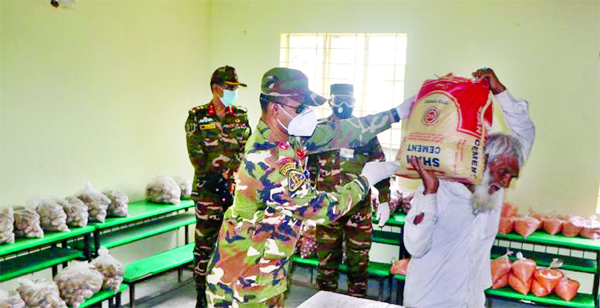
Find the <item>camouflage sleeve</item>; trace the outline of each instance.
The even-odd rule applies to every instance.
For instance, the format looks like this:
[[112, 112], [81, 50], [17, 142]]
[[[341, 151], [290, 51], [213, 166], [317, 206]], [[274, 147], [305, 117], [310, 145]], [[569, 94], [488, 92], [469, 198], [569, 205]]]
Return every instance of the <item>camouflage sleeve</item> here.
[[337, 123], [319, 123], [312, 136], [304, 140], [305, 145], [309, 153], [315, 153], [327, 151], [334, 149], [344, 148], [354, 148], [365, 145], [379, 133], [389, 129], [395, 121], [391, 111], [385, 111], [376, 114], [358, 118], [352, 118], [341, 121]]
[[[369, 161], [386, 161], [385, 154], [379, 142], [377, 136], [371, 140], [367, 146], [369, 150]], [[389, 178], [381, 181], [374, 186], [379, 192], [379, 199], [380, 203], [389, 202], [390, 200], [390, 189], [391, 181]]]
[[[194, 114], [190, 114], [187, 119], [185, 126], [188, 153], [190, 160], [195, 169], [201, 166], [204, 166], [206, 161], [206, 156], [202, 147], [201, 146], [201, 142], [197, 125], [196, 118]], [[197, 172], [200, 170], [196, 170]]]
[[265, 211], [275, 211], [302, 220], [311, 219], [320, 224], [331, 222], [347, 213], [355, 204], [364, 198], [369, 187], [366, 178], [360, 177], [333, 192], [327, 193], [313, 188], [296, 162], [291, 158], [294, 151], [290, 149], [290, 155], [282, 156], [274, 162], [268, 158], [274, 156], [266, 150], [247, 154], [244, 163], [244, 168], [240, 168], [238, 175], [238, 189], [235, 196], [236, 200], [235, 210], [241, 214], [250, 215], [248, 210], [252, 211], [252, 207], [246, 208], [246, 202], [254, 200], [266, 205]]
[[309, 178], [310, 182], [313, 187], [316, 187], [316, 181], [319, 170], [319, 166], [318, 161], [319, 157], [315, 154], [311, 155], [309, 155], [307, 161], [307, 169], [309, 173]]

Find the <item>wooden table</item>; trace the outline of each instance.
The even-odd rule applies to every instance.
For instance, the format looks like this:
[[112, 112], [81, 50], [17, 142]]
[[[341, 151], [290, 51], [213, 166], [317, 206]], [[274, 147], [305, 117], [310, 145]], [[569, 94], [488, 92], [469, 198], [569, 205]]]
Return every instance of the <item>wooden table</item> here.
[[366, 299], [357, 298], [342, 294], [324, 291], [320, 291], [304, 302], [297, 308], [401, 308], [403, 307], [383, 302]]

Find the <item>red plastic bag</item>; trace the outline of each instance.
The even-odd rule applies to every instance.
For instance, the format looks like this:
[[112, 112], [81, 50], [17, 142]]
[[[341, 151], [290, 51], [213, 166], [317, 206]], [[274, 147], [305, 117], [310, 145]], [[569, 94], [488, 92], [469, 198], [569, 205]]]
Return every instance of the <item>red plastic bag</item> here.
[[562, 230], [563, 224], [563, 220], [558, 217], [552, 215], [548, 217], [544, 220], [544, 222], [543, 227], [546, 232], [552, 235], [558, 234]]
[[547, 216], [543, 214], [535, 212], [534, 210], [530, 208], [530, 210], [527, 216], [534, 218], [539, 221], [539, 224], [536, 230], [539, 230], [543, 228], [543, 224], [545, 220], [546, 218], [547, 220]]
[[574, 215], [570, 215], [566, 217], [567, 218], [563, 221], [563, 225], [562, 234], [569, 237], [574, 237], [580, 234], [580, 233], [583, 229], [583, 227], [585, 224], [585, 219], [579, 216]]
[[540, 224], [538, 220], [532, 217], [526, 216], [524, 217], [516, 217], [514, 221], [514, 228], [516, 232], [526, 238], [534, 232], [536, 231], [539, 225]]
[[493, 110], [490, 92], [485, 80], [470, 79], [449, 74], [438, 79], [425, 81], [420, 90], [411, 109], [410, 114], [402, 131], [402, 142], [395, 160], [403, 162], [396, 173], [401, 176], [414, 179], [420, 179], [419, 175], [408, 161], [410, 156], [417, 156], [423, 163], [425, 169], [434, 171], [439, 179], [444, 179], [479, 185], [482, 180], [485, 167], [483, 150], [493, 118]]
[[509, 202], [504, 202], [503, 205], [502, 210], [501, 217], [514, 217], [516, 216], [518, 211], [518, 207], [515, 205]]
[[530, 259], [524, 258], [521, 252], [517, 252], [517, 261], [513, 262], [512, 269], [512, 273], [523, 282], [530, 280], [536, 268], [536, 264], [534, 260]]
[[536, 269], [533, 275], [534, 279], [539, 285], [545, 289], [547, 295], [554, 291], [554, 290], [560, 281], [564, 276], [562, 272], [555, 268], [562, 266], [562, 261], [558, 259], [554, 259], [548, 268], [540, 268]]
[[513, 231], [514, 227], [514, 217], [501, 217], [500, 220], [498, 233], [505, 235]]
[[499, 277], [493, 284], [492, 288], [494, 289], [498, 289], [506, 287], [508, 284], [508, 279], [510, 274], [506, 274], [506, 275]]
[[502, 277], [505, 276], [510, 273], [512, 267], [512, 263], [509, 259], [509, 255], [513, 253], [509, 251], [504, 255], [499, 257], [491, 261], [491, 266], [492, 280], [494, 283]]
[[530, 291], [533, 279], [531, 278], [525, 282], [521, 281], [518, 277], [511, 273], [510, 275], [509, 273], [508, 283], [514, 290], [524, 295], [527, 295]]
[[552, 292], [550, 292], [540, 284], [537, 280], [533, 279], [532, 281], [531, 292], [535, 295], [539, 297], [543, 297], [548, 295]]
[[390, 273], [393, 274], [398, 275], [402, 275], [406, 276], [406, 274], [407, 268], [410, 260], [411, 259], [407, 258], [406, 259], [402, 259], [397, 261], [393, 263], [392, 267], [390, 269]]
[[569, 301], [573, 299], [576, 295], [579, 287], [580, 286], [579, 282], [570, 279], [565, 277], [566, 278], [561, 279], [557, 286], [555, 290], [556, 295], [565, 300], [565, 301]]
[[596, 220], [596, 216], [592, 215], [588, 221], [587, 219], [584, 223], [583, 229], [581, 231], [579, 235], [582, 237], [590, 239], [595, 239], [593, 240], [600, 238], [600, 222]]

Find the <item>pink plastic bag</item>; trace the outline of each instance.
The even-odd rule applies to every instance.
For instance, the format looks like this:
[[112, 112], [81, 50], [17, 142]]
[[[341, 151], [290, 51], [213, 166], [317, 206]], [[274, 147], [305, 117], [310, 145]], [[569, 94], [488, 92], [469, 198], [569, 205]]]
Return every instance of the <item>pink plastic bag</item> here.
[[518, 211], [518, 207], [515, 205], [509, 202], [504, 202], [503, 204], [501, 217], [514, 217], [516, 216]]
[[504, 255], [499, 257], [491, 261], [491, 266], [492, 280], [494, 283], [499, 279], [504, 276], [505, 276], [510, 273], [512, 267], [512, 263], [509, 259], [509, 255], [513, 253], [509, 251]]
[[514, 221], [515, 226], [514, 227], [515, 231], [519, 234], [526, 238], [532, 234], [536, 231], [540, 223], [537, 219], [536, 219], [532, 217], [527, 216], [523, 217], [516, 217]]
[[536, 264], [534, 260], [530, 259], [524, 258], [521, 252], [517, 252], [517, 261], [513, 262], [512, 269], [512, 273], [519, 279], [523, 282], [526, 282], [531, 279], [532, 275], [536, 268]]
[[393, 274], [398, 275], [402, 275], [406, 276], [406, 273], [408, 265], [410, 261], [409, 257], [398, 261], [394, 262], [391, 268], [390, 269], [390, 273]]

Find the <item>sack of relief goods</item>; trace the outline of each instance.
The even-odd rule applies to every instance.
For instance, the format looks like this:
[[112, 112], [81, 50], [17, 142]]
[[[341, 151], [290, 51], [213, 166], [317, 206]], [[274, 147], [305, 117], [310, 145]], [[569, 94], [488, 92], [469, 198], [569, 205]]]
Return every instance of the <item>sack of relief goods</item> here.
[[426, 169], [434, 171], [438, 178], [473, 184], [481, 184], [485, 168], [483, 150], [493, 118], [492, 100], [486, 81], [464, 78], [449, 74], [438, 79], [425, 81], [416, 98], [402, 132], [402, 143], [397, 155], [396, 160], [402, 163], [396, 173], [401, 176], [414, 179], [420, 177], [409, 162], [409, 156], [415, 156], [420, 159]]

